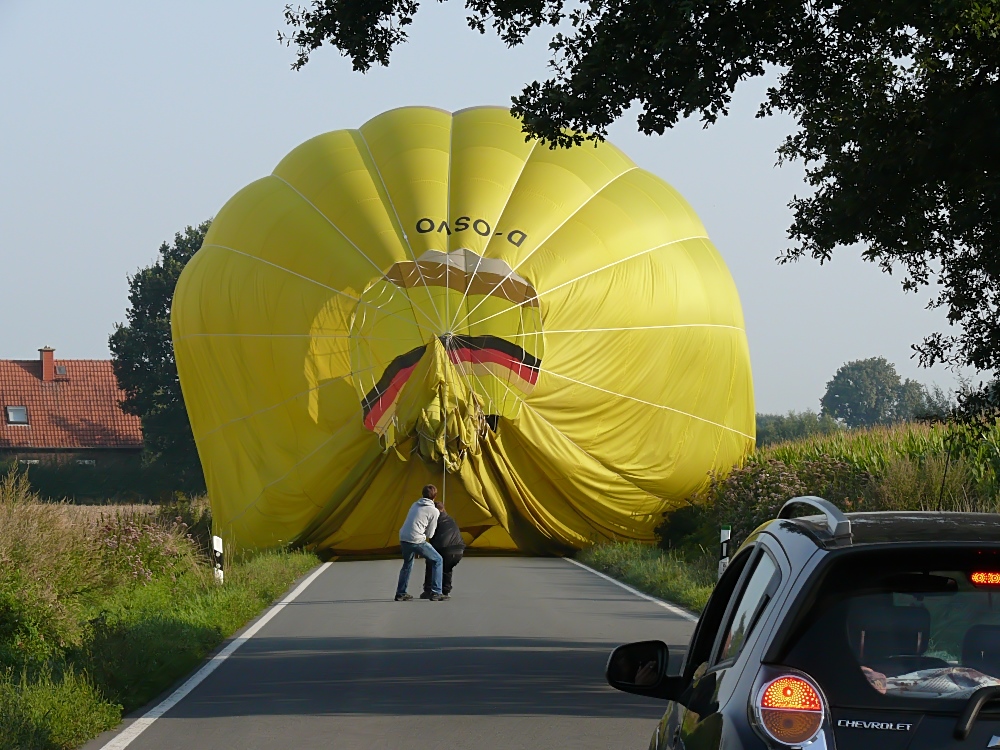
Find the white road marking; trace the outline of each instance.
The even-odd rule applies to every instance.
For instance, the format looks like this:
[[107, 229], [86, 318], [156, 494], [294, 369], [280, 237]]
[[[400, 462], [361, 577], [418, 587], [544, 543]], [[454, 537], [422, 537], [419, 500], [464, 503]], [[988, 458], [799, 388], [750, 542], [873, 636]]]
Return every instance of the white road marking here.
[[593, 574], [618, 586], [641, 598], [664, 608], [676, 615], [693, 622], [697, 622], [698, 617], [692, 613], [677, 606], [642, 592], [602, 573], [572, 558], [566, 557], [564, 560], [588, 571]]
[[224, 649], [214, 656], [168, 697], [141, 717], [137, 719], [118, 735], [105, 744], [101, 750], [121, 750], [129, 745], [150, 726], [178, 703], [225, 661], [231, 655], [258, 632], [288, 604], [294, 600], [333, 563], [325, 562], [287, 596], [275, 605], [240, 636], [232, 640]]

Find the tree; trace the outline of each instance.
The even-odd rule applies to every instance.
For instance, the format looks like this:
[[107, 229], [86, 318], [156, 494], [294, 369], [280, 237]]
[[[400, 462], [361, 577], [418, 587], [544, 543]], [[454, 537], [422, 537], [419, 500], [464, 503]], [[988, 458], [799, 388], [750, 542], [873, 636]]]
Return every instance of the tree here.
[[[923, 365], [945, 362], [1000, 372], [1000, 224], [1000, 0], [888, 0], [826, 0], [790, 2], [679, 0], [465, 0], [469, 26], [483, 34], [490, 25], [507, 45], [518, 45], [533, 28], [558, 27], [550, 45], [552, 77], [528, 84], [512, 105], [529, 133], [560, 147], [602, 136], [633, 102], [641, 104], [638, 126], [643, 133], [661, 133], [684, 117], [697, 115], [708, 125], [726, 112], [739, 82], [774, 72], [778, 79], [761, 102], [758, 117], [783, 111], [798, 124], [779, 149], [779, 160], [803, 160], [813, 194], [792, 199], [793, 218], [783, 262], [809, 255], [824, 263], [838, 247], [862, 243], [864, 257], [888, 272], [901, 270], [905, 290], [940, 284], [929, 305], [943, 307], [955, 333], [932, 333], [915, 346]], [[419, 7], [419, 0], [315, 0], [307, 7], [285, 7], [290, 32], [278, 37], [297, 47], [296, 70], [307, 64], [311, 52], [328, 42], [350, 57], [357, 71], [388, 64], [392, 50], [407, 39], [406, 31]]]
[[109, 340], [115, 374], [120, 388], [125, 392], [124, 411], [141, 417], [146, 453], [151, 461], [172, 468], [179, 490], [203, 492], [205, 483], [178, 378], [170, 330], [170, 312], [173, 293], [181, 271], [202, 244], [211, 222], [207, 221], [195, 227], [189, 226], [176, 234], [172, 246], [164, 242], [159, 249], [159, 259], [150, 267], [141, 269], [129, 279], [129, 307], [126, 313], [127, 324], [117, 324]]
[[930, 416], [931, 409], [928, 391], [921, 383], [911, 379], [905, 379], [900, 382], [896, 391], [895, 404], [891, 421], [904, 421], [926, 416]]
[[946, 398], [939, 388], [930, 393], [922, 384], [910, 379], [901, 380], [893, 364], [881, 356], [862, 360], [849, 362], [842, 366], [828, 383], [826, 392], [821, 399], [822, 413], [840, 421], [850, 428], [863, 427], [909, 420], [929, 416], [940, 408]]

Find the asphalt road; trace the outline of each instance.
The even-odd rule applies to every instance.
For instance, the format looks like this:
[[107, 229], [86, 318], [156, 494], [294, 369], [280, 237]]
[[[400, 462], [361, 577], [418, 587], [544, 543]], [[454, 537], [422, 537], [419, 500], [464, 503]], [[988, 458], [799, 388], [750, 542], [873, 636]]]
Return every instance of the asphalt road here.
[[[130, 744], [129, 750], [173, 750], [177, 748], [295, 749], [480, 749], [645, 748], [665, 704], [613, 691], [602, 679], [609, 650], [622, 642], [655, 638], [664, 640], [679, 658], [694, 624], [560, 558], [476, 557], [466, 559], [455, 569], [455, 589], [449, 602], [392, 602], [399, 563], [393, 560], [335, 563], [190, 693]], [[419, 594], [424, 564], [416, 561], [410, 591]], [[114, 736], [111, 732], [86, 745], [87, 750], [98, 750]]]

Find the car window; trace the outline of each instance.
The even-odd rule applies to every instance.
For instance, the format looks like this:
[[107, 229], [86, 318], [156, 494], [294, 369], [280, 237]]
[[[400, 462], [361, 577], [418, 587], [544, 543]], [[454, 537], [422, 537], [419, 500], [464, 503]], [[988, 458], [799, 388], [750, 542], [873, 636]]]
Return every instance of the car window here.
[[717, 584], [698, 622], [685, 663], [684, 674], [690, 679], [695, 669], [703, 664], [707, 665], [729, 602], [739, 583], [742, 574], [753, 555], [753, 548], [748, 548], [741, 551], [731, 562]]
[[739, 654], [742, 648], [762, 614], [773, 593], [778, 575], [777, 566], [769, 555], [762, 552], [756, 562], [755, 566], [744, 587], [736, 604], [733, 609], [725, 635], [721, 642], [717, 663], [735, 659]]
[[810, 674], [821, 683], [834, 703], [883, 707], [913, 705], [914, 701], [964, 701], [978, 688], [1000, 684], [1000, 553], [984, 550], [949, 550], [938, 547], [934, 550], [848, 554], [828, 570], [805, 619], [782, 662]]

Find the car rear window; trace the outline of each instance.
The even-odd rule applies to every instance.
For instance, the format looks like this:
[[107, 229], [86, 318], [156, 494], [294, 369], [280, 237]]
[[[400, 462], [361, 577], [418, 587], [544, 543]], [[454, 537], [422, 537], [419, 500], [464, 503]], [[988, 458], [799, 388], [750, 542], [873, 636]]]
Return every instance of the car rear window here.
[[1000, 554], [995, 550], [933, 549], [840, 553], [826, 572], [780, 660], [815, 677], [835, 705], [909, 705], [929, 701], [943, 702], [964, 700], [981, 686], [1000, 685], [1000, 584]]

